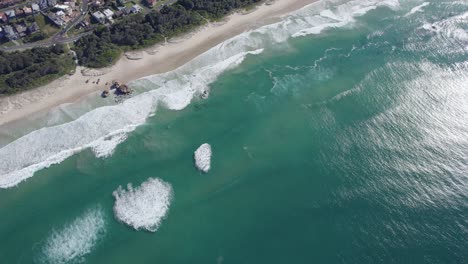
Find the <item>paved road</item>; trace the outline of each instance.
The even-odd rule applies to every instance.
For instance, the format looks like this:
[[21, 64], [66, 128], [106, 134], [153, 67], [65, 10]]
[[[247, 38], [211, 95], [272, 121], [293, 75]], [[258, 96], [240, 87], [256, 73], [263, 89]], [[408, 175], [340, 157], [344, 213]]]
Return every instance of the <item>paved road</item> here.
[[19, 7], [22, 7], [27, 4], [31, 4], [33, 2], [31, 1], [27, 1], [25, 2], [21, 2], [11, 6], [5, 7], [0, 9], [0, 12], [4, 12], [8, 10], [15, 9]]
[[8, 52], [19, 51], [40, 47], [47, 47], [59, 44], [65, 44], [74, 42], [82, 37], [93, 33], [92, 29], [91, 31], [86, 32], [70, 37], [66, 37], [62, 35], [59, 35], [52, 38], [46, 41], [40, 42], [29, 43], [18, 46], [2, 47], [0, 50], [3, 51]]
[[88, 11], [88, 0], [83, 0], [81, 8], [81, 14], [74, 19], [70, 22], [63, 28], [53, 36], [46, 41], [40, 42], [29, 43], [17, 46], [4, 47], [0, 48], [1, 51], [11, 52], [18, 51], [35, 48], [36, 47], [46, 47], [55, 45], [60, 44], [64, 44], [73, 42], [84, 36], [92, 33], [92, 31], [85, 32], [71, 37], [69, 37], [66, 35], [69, 30], [82, 21], [85, 17]]
[[[72, 21], [66, 25], [66, 26], [53, 36], [47, 40], [42, 42], [29, 43], [18, 46], [5, 47], [1, 47], [0, 50], [1, 51], [9, 52], [18, 51], [35, 48], [36, 47], [46, 47], [55, 45], [60, 44], [64, 44], [73, 42], [84, 36], [91, 34], [93, 30], [86, 32], [70, 37], [66, 35], [69, 30], [79, 23], [84, 19], [88, 12], [88, 0], [83, 0], [81, 8], [81, 14]], [[177, 0], [168, 0], [156, 9], [161, 10], [165, 5], [170, 5], [174, 4]]]

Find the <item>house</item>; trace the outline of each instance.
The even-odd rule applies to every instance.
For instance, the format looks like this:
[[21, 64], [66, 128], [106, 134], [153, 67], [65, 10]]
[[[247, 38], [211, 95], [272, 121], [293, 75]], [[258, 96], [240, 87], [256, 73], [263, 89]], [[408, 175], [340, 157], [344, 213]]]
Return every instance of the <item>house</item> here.
[[48, 7], [55, 7], [53, 6], [57, 5], [57, 0], [47, 0], [47, 3]]
[[70, 2], [64, 2], [64, 6], [65, 5], [69, 6], [70, 9], [75, 9], [76, 5], [76, 2], [72, 1]]
[[0, 8], [3, 8], [14, 5], [15, 4], [22, 2], [22, 0], [0, 0]]
[[106, 19], [106, 17], [102, 12], [98, 11], [97, 11], [93, 13], [92, 16], [98, 23], [100, 23], [104, 24]]
[[48, 8], [48, 4], [47, 0], [39, 0], [39, 3], [38, 4], [40, 8], [40, 10], [44, 10]]
[[62, 5], [58, 4], [54, 6], [54, 8], [62, 11], [67, 11], [70, 7], [67, 5]]
[[16, 18], [16, 14], [14, 10], [13, 9], [5, 11], [6, 17], [7, 15], [8, 19], [11, 19], [9, 20]]
[[82, 21], [81, 21], [79, 25], [83, 28], [86, 29], [90, 26], [90, 25], [89, 21], [85, 20], [84, 20]]
[[33, 13], [37, 13], [41, 11], [39, 10], [41, 10], [39, 5], [35, 3], [34, 2], [31, 6], [32, 11]]
[[134, 14], [141, 13], [143, 9], [142, 8], [142, 7], [137, 4], [133, 5], [130, 11], [130, 12]]
[[105, 9], [103, 12], [103, 13], [106, 17], [108, 20], [112, 20], [114, 18], [112, 18], [114, 14], [114, 12], [109, 9]]
[[4, 25], [5, 36], [10, 40], [14, 40], [18, 38], [18, 37], [14, 30], [12, 26], [8, 25], [6, 25], [5, 27]]
[[154, 7], [157, 1], [158, 0], [146, 0], [146, 4], [150, 7]]
[[27, 16], [32, 15], [33, 13], [33, 12], [32, 8], [28, 7], [24, 7], [23, 10], [24, 14]]
[[96, 7], [97, 7], [101, 6], [104, 2], [104, 0], [100, 1], [101, 0], [93, 0], [92, 5]]
[[8, 21], [8, 18], [6, 14], [4, 13], [0, 13], [0, 22], [5, 23], [9, 22]]
[[55, 4], [54, 9], [57, 9], [63, 12], [68, 15], [70, 15], [71, 14], [73, 10], [67, 5], [56, 5]]
[[115, 17], [122, 17], [124, 15], [123, 11], [119, 10], [120, 11], [117, 11], [114, 13]]
[[34, 33], [39, 31], [40, 29], [37, 23], [35, 22], [31, 24], [27, 29], [30, 34]]
[[4, 28], [0, 27], [0, 39], [4, 37], [4, 34], [3, 29]]
[[22, 9], [18, 8], [16, 10], [15, 8], [15, 13], [16, 17], [23, 17], [24, 15], [24, 13]]
[[16, 30], [20, 37], [22, 37], [26, 36], [26, 33], [27, 29], [25, 25], [23, 24], [16, 24], [15, 26], [15, 30]]
[[61, 18], [65, 16], [65, 14], [61, 9], [59, 12], [58, 10], [55, 14], [56, 16]]

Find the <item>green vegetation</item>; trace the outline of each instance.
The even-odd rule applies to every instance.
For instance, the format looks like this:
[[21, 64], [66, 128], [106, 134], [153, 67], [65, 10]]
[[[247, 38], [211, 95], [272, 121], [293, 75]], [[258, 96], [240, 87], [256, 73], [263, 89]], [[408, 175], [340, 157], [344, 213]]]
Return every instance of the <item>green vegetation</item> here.
[[[236, 9], [249, 7], [263, 0], [180, 0], [170, 6], [164, 6], [160, 11], [152, 10], [148, 13], [128, 16], [110, 26], [102, 26], [96, 29], [92, 34], [81, 38], [75, 43], [73, 48], [77, 55], [80, 64], [89, 67], [98, 68], [111, 65], [117, 60], [123, 51], [146, 47], [190, 30], [204, 23], [208, 20], [217, 20]], [[0, 94], [10, 94], [41, 85], [66, 74], [73, 70], [75, 65], [71, 56], [66, 54], [65, 50], [61, 45], [48, 48], [37, 48], [23, 52], [5, 53], [0, 52]], [[42, 15], [36, 15], [35, 20], [41, 29], [41, 33], [31, 35], [25, 41], [36, 41], [54, 34], [60, 29], [50, 24]], [[113, 4], [110, 0], [106, 0], [104, 5], [109, 6]]]
[[48, 37], [45, 33], [41, 32], [37, 32], [23, 38], [23, 42], [26, 43], [34, 42], [46, 39]]
[[203, 17], [213, 20], [219, 19], [235, 9], [248, 7], [262, 0], [180, 0], [171, 6], [165, 6], [159, 11], [154, 10], [145, 15], [141, 14], [127, 17], [120, 21], [110, 27], [106, 27], [96, 30], [94, 34], [82, 38], [76, 42], [75, 48], [80, 64], [85, 66], [98, 68], [108, 66], [114, 62], [124, 50], [141, 48], [153, 45], [163, 40], [185, 32], [204, 23]]
[[59, 28], [54, 25], [45, 18], [42, 14], [39, 14], [34, 17], [34, 18], [40, 28], [41, 32], [46, 33], [44, 34], [50, 37], [59, 31]]
[[0, 52], [0, 94], [10, 94], [41, 85], [66, 74], [73, 70], [75, 66], [72, 57], [66, 54], [67, 52], [63, 46], [57, 46], [59, 45], [48, 48], [37, 48], [21, 52], [8, 53]]
[[160, 12], [152, 11], [146, 15], [138, 14], [133, 16], [129, 16], [116, 23], [110, 27], [103, 27], [97, 30], [91, 35], [82, 38], [75, 43], [75, 48], [80, 64], [90, 67], [104, 67], [109, 65], [119, 57], [122, 51], [132, 49], [143, 48], [164, 40], [165, 37], [170, 37], [181, 33], [186, 32], [194, 27], [202, 24], [204, 21], [197, 12], [188, 11], [180, 5], [165, 7]]

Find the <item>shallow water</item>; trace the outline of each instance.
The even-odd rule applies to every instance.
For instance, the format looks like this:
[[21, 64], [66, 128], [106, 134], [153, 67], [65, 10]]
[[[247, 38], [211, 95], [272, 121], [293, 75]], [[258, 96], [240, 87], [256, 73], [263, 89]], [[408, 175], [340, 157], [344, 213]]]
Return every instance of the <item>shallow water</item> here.
[[[1, 157], [0, 172], [20, 177], [25, 170], [32, 176], [12, 187], [0, 190], [0, 258], [7, 263], [385, 263], [463, 263], [468, 257], [468, 121], [468, 3], [464, 1], [435, 1], [422, 1], [340, 1], [321, 2], [286, 18], [280, 23], [251, 32], [223, 44], [174, 73], [146, 78], [132, 83], [141, 95], [120, 106], [98, 108], [79, 118], [72, 114], [62, 122], [75, 121], [29, 134], [0, 149]], [[134, 198], [136, 212], [148, 205], [157, 210], [130, 216], [133, 225], [155, 223], [156, 232], [138, 231], [114, 218], [115, 191], [131, 182], [136, 190], [125, 203]], [[193, 153], [204, 142], [212, 146], [211, 170], [205, 174], [194, 168]], [[159, 189], [137, 187], [157, 177], [167, 184]], [[209, 88], [211, 97], [203, 101], [197, 94]], [[51, 162], [44, 153], [62, 155]], [[72, 153], [59, 152], [70, 148]], [[145, 203], [149, 196], [155, 199]]]

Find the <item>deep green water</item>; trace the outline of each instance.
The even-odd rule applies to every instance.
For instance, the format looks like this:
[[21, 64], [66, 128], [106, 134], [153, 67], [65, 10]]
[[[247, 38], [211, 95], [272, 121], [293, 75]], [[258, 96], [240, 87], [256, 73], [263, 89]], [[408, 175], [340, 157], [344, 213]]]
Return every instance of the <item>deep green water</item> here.
[[[225, 72], [210, 84], [210, 96], [207, 100], [195, 99], [183, 111], [160, 109], [116, 148], [114, 155], [97, 159], [91, 150], [84, 150], [53, 166], [36, 172], [33, 177], [11, 189], [0, 189], [0, 263], [58, 263], [45, 250], [48, 239], [67, 230], [65, 242], [54, 245], [56, 255], [70, 247], [80, 256], [70, 259], [70, 263], [406, 263], [467, 263], [468, 252], [468, 2], [433, 1], [414, 14], [407, 13], [422, 1], [401, 1], [399, 8], [378, 7], [347, 26], [267, 46], [262, 54], [248, 56], [240, 66]], [[159, 178], [172, 185], [173, 198], [167, 215], [156, 232], [136, 231], [114, 219], [112, 191], [131, 182], [137, 186], [149, 178]], [[193, 151], [203, 143], [209, 143], [213, 148], [212, 169], [204, 175], [194, 168]], [[88, 252], [82, 253], [88, 237], [99, 219], [104, 222]], [[90, 225], [78, 225], [73, 222], [84, 217], [91, 211], [98, 212], [98, 220], [90, 216]]]

